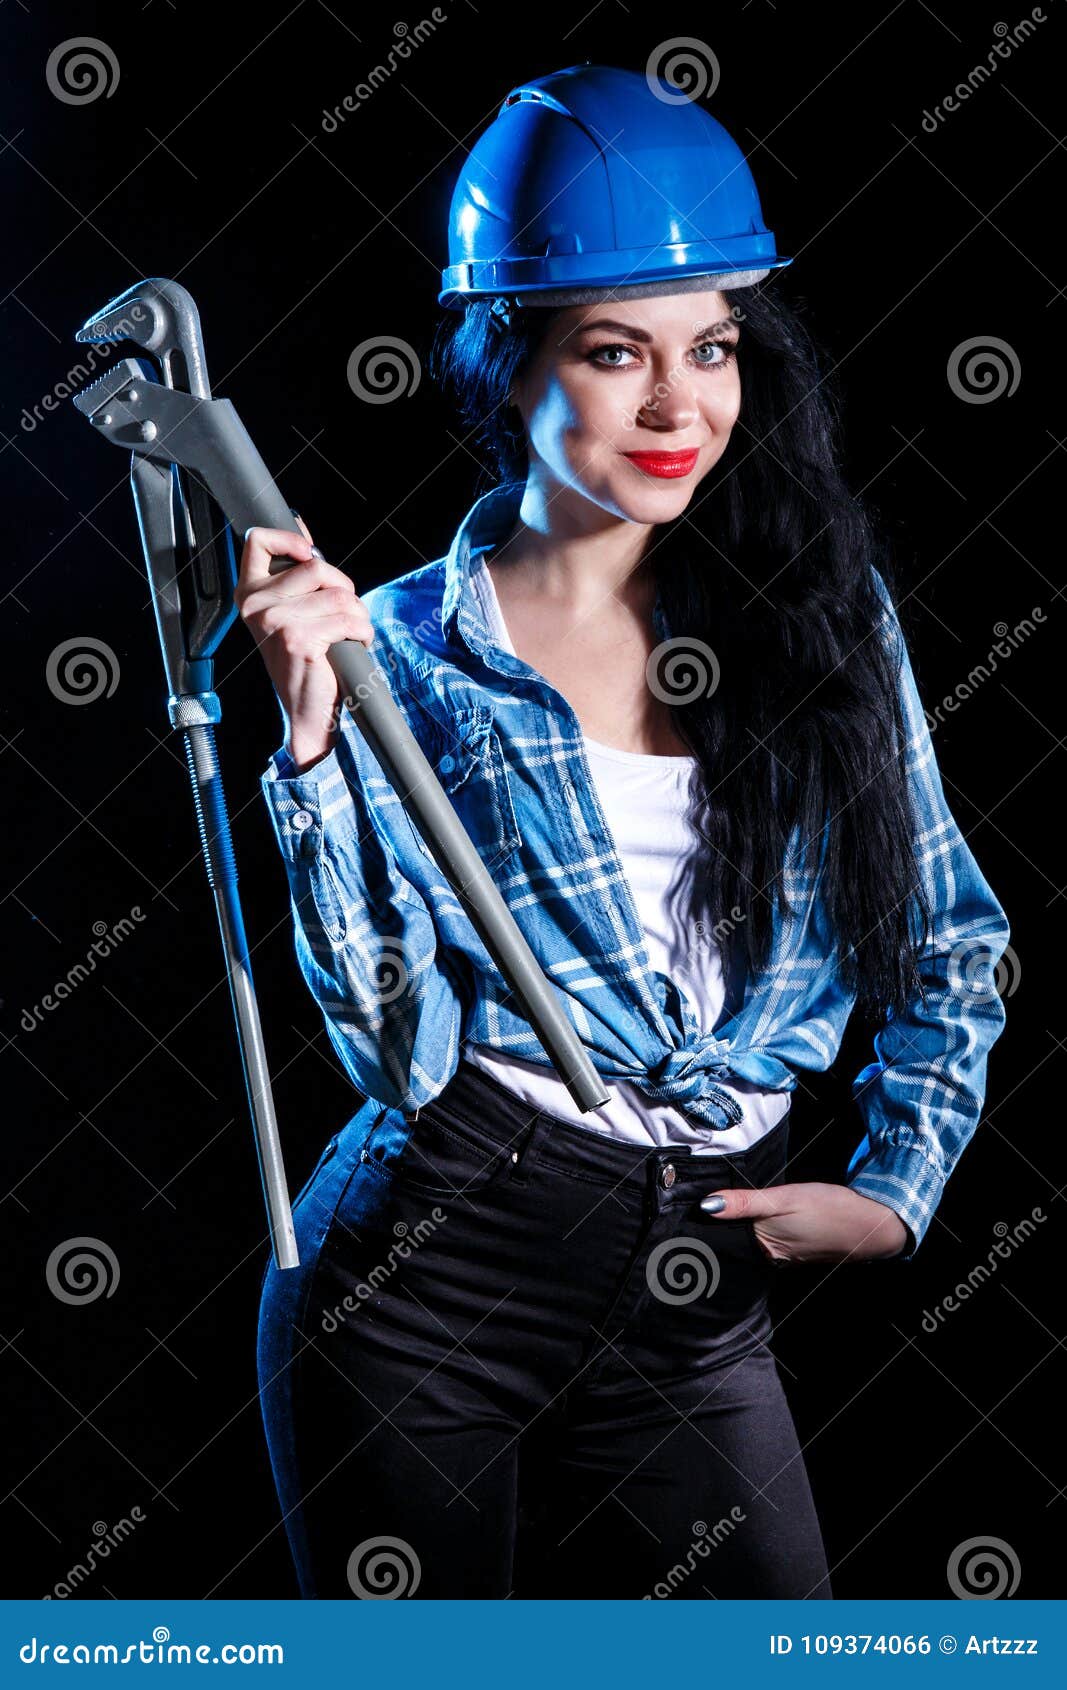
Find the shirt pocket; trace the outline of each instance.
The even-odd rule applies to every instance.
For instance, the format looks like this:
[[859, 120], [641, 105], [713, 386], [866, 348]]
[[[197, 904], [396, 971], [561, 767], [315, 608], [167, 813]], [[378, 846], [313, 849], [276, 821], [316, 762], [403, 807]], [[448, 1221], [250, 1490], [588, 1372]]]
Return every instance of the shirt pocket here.
[[[494, 871], [522, 844], [502, 742], [494, 725], [494, 710], [490, 704], [454, 708], [446, 722], [431, 716], [422, 738], [422, 749], [486, 867]], [[434, 860], [416, 825], [414, 834], [424, 855]]]

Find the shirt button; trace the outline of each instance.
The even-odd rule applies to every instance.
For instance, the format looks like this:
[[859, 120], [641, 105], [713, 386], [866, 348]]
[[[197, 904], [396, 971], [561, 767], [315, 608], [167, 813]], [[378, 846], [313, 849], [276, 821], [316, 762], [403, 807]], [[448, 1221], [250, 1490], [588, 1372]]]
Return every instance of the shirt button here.
[[669, 1162], [661, 1167], [660, 1176], [660, 1182], [663, 1187], [668, 1189], [672, 1187], [676, 1179], [676, 1170], [673, 1164]]
[[441, 758], [439, 764], [439, 768], [442, 773], [450, 773], [455, 766], [455, 759], [453, 755], [446, 753]]
[[292, 826], [299, 831], [303, 831], [314, 823], [314, 818], [311, 812], [304, 810], [299, 810], [292, 816]]

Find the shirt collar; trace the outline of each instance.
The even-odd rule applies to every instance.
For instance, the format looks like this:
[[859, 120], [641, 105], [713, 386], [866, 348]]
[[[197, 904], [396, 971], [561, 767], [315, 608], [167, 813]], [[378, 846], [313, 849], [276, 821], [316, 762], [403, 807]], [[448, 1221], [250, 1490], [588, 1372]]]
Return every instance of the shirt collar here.
[[490, 630], [470, 580], [472, 551], [480, 546], [495, 544], [504, 539], [513, 526], [517, 517], [524, 487], [522, 482], [501, 483], [476, 500], [458, 527], [445, 561], [445, 580], [442, 604], [442, 632], [446, 641], [456, 644], [461, 637], [470, 648], [480, 654], [491, 641]]
[[[481, 546], [495, 545], [506, 537], [517, 520], [525, 483], [507, 482], [499, 485], [477, 499], [457, 529], [445, 561], [445, 577], [441, 615], [443, 636], [446, 641], [456, 643], [461, 637], [474, 652], [483, 655], [487, 646], [492, 645], [497, 657], [522, 668], [521, 660], [511, 657], [495, 645], [483, 611], [471, 583], [471, 552]], [[671, 637], [658, 590], [653, 611], [653, 627], [660, 641]]]

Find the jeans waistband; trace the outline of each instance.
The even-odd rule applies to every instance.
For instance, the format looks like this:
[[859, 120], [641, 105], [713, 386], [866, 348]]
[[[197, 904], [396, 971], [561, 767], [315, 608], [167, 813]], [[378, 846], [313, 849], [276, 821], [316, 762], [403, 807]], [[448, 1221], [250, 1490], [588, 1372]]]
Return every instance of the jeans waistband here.
[[645, 1146], [617, 1139], [596, 1128], [586, 1128], [526, 1101], [481, 1067], [461, 1057], [455, 1074], [438, 1096], [418, 1113], [440, 1112], [446, 1120], [450, 1115], [502, 1148], [524, 1146], [523, 1161], [540, 1160], [565, 1164], [569, 1170], [613, 1183], [629, 1180], [645, 1185], [651, 1160], [657, 1171], [669, 1163], [675, 1172], [671, 1190], [678, 1196], [697, 1183], [704, 1187], [742, 1185], [756, 1187], [777, 1182], [785, 1166], [791, 1105], [779, 1122], [753, 1145], [739, 1152], [695, 1152], [689, 1145]]

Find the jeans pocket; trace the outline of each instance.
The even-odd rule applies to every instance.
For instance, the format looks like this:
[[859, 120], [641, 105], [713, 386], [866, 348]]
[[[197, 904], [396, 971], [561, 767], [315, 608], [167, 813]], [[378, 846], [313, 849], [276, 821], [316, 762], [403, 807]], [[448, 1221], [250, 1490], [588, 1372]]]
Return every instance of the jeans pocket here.
[[741, 1222], [741, 1235], [744, 1243], [750, 1255], [761, 1264], [770, 1269], [773, 1265], [773, 1260], [760, 1242], [755, 1227], [755, 1222], [744, 1218]]
[[390, 1154], [375, 1147], [373, 1130], [362, 1153], [365, 1162], [399, 1188], [420, 1196], [450, 1198], [471, 1195], [500, 1185], [512, 1175], [520, 1152], [500, 1143], [467, 1122], [430, 1104], [408, 1123], [409, 1131], [398, 1153]]
[[293, 1211], [309, 1195], [319, 1175], [334, 1155], [337, 1147], [339, 1134], [334, 1134], [324, 1147], [312, 1172], [298, 1195], [291, 1204]]

